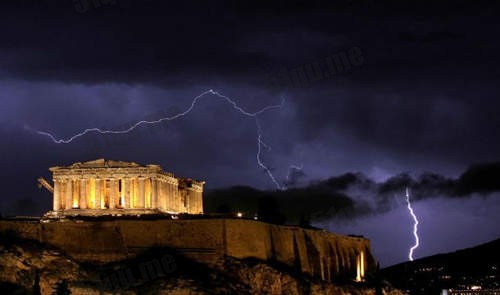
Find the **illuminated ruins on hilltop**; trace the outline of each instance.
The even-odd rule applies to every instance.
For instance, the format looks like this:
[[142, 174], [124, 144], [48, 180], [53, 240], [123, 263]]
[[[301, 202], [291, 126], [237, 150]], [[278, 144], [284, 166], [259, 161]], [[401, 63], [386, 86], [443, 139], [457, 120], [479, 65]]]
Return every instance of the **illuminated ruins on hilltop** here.
[[[203, 214], [202, 193], [204, 182], [175, 177], [170, 173], [164, 172], [159, 165], [141, 165], [137, 163], [99, 159], [97, 160], [50, 168], [54, 185], [39, 177], [39, 184], [53, 193], [53, 210], [48, 212], [39, 223], [23, 223], [0, 220], [0, 232], [3, 228], [16, 229], [24, 237], [54, 245], [82, 261], [104, 263], [112, 262], [127, 258], [151, 247], [165, 247], [182, 251], [183, 255], [201, 263], [218, 264], [222, 258], [231, 257], [238, 259], [252, 258], [282, 263], [295, 269], [298, 265], [302, 272], [324, 281], [342, 280], [365, 281], [365, 272], [375, 269], [376, 264], [370, 250], [370, 241], [364, 238], [338, 235], [319, 230], [277, 225], [244, 218], [240, 215], [224, 217], [204, 213], [203, 218], [188, 216], [175, 216], [181, 213]], [[82, 216], [135, 216], [141, 215], [164, 214], [169, 218], [153, 218], [136, 223], [136, 219], [122, 218], [119, 223], [104, 217], [100, 220], [83, 220]], [[57, 221], [76, 216], [79, 222], [52, 222], [49, 218]]]
[[53, 175], [53, 187], [41, 177], [39, 180], [40, 184], [53, 192], [53, 210], [47, 214], [53, 216], [76, 215], [99, 215], [165, 213], [176, 214], [180, 213], [197, 214], [203, 213], [203, 206], [202, 195], [204, 182], [183, 178], [176, 178], [172, 173], [164, 172], [159, 165], [142, 165], [132, 162], [115, 161], [99, 159], [92, 161], [75, 163], [71, 165], [62, 167], [53, 167], [49, 169]]

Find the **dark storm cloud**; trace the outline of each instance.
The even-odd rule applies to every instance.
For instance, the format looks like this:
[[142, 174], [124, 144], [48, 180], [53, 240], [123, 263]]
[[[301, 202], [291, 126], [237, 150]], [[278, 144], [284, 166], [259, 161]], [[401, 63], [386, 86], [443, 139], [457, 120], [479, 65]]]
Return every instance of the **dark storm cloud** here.
[[[450, 18], [443, 22], [433, 15], [419, 16], [418, 5], [391, 5], [384, 3], [377, 6], [371, 1], [282, 1], [274, 2], [244, 1], [191, 1], [171, 3], [160, 1], [113, 1], [94, 8], [89, 8], [86, 13], [78, 13], [77, 3], [88, 3], [93, 7], [98, 1], [22, 1], [14, 5], [3, 4], [1, 23], [3, 28], [1, 57], [3, 69], [9, 76], [31, 79], [74, 81], [100, 83], [107, 81], [138, 83], [167, 83], [175, 85], [198, 82], [209, 77], [237, 81], [259, 80], [258, 74], [265, 68], [295, 67], [356, 45], [368, 51], [372, 66], [366, 74], [371, 80], [375, 70], [379, 79], [387, 77], [390, 71], [421, 68], [444, 63], [458, 67], [468, 63], [474, 68], [474, 62], [461, 60], [465, 56], [476, 60], [496, 57], [490, 53], [496, 48], [490, 44], [483, 49], [467, 48], [466, 56], [451, 49], [479, 41], [475, 29], [464, 27], [461, 23], [467, 19], [462, 15], [466, 9], [456, 4], [426, 6], [431, 11], [450, 13]], [[401, 34], [429, 40], [429, 47], [419, 48], [400, 40]], [[485, 13], [492, 8], [486, 4], [472, 9], [476, 13]], [[448, 49], [445, 53], [435, 47], [436, 42]], [[472, 31], [470, 36], [462, 30]]]
[[[496, 114], [498, 107], [499, 40], [495, 37], [500, 31], [494, 12], [498, 4], [478, 1], [473, 8], [464, 2], [320, 1], [199, 1], [195, 2], [135, 1], [26, 1], [0, 4], [0, 75], [2, 79], [0, 122], [10, 124], [2, 131], [3, 137], [20, 137], [7, 144], [2, 144], [0, 152], [10, 156], [14, 150], [24, 162], [10, 165], [25, 167], [36, 157], [40, 162], [27, 177], [22, 167], [14, 175], [31, 181], [49, 166], [102, 157], [145, 162], [159, 162], [168, 170], [206, 180], [214, 187], [242, 184], [268, 188], [273, 185], [255, 163], [255, 126], [222, 104], [204, 103], [186, 120], [138, 130], [128, 136], [89, 136], [76, 141], [74, 145], [59, 146], [35, 134], [34, 130], [51, 131], [59, 137], [68, 137], [88, 127], [121, 129], [143, 119], [154, 119], [184, 110], [194, 96], [211, 88], [237, 99], [246, 109], [255, 110], [286, 98], [285, 109], [261, 117], [266, 143], [273, 147], [272, 151], [264, 151], [262, 156], [283, 185], [291, 164], [303, 166], [302, 175], [289, 175], [301, 184], [349, 171], [360, 171], [379, 181], [405, 170], [413, 177], [426, 170], [454, 177], [472, 162], [498, 161], [500, 117]], [[318, 61], [328, 66], [330, 57], [349, 52], [356, 47], [362, 54], [362, 62], [341, 73], [292, 85], [272, 83], [274, 72], [305, 70]], [[34, 192], [24, 187], [21, 195]], [[85, 10], [76, 5], [90, 4]]]
[[[360, 46], [369, 50], [372, 64], [380, 67], [378, 73], [387, 72], [391, 67], [412, 68], [452, 62], [458, 67], [473, 61], [460, 60], [456, 57], [468, 57], [476, 60], [494, 57], [495, 42], [480, 49], [470, 45], [486, 34], [465, 24], [468, 14], [477, 13], [486, 27], [493, 18], [487, 13], [495, 8], [485, 4], [474, 7], [464, 7], [460, 3], [424, 5], [406, 3], [401, 5], [385, 3], [377, 5], [370, 1], [280, 1], [276, 2], [252, 1], [187, 1], [166, 4], [162, 1], [130, 1], [130, 8], [118, 1], [84, 13], [76, 13], [74, 3], [93, 2], [83, 1], [30, 1], [23, 1], [2, 9], [3, 38], [2, 47], [5, 55], [10, 57], [6, 67], [11, 73], [36, 79], [54, 79], [102, 82], [107, 81], [149, 82], [168, 77], [173, 78], [183, 73], [202, 72], [230, 76], [236, 72], [241, 77], [255, 72], [260, 66], [299, 65], [345, 46]], [[405, 41], [401, 42], [400, 35], [407, 35], [416, 40], [425, 39], [431, 45], [417, 48]], [[448, 18], [442, 21], [436, 14], [447, 12]], [[452, 50], [454, 46], [467, 46], [465, 51]]]
[[303, 171], [303, 167], [295, 166], [297, 165], [293, 165], [289, 167], [288, 172], [288, 173], [283, 184], [284, 186], [288, 188], [296, 186], [300, 183], [301, 179], [305, 177], [306, 175], [307, 174]]
[[285, 191], [262, 191], [246, 187], [235, 187], [210, 191], [206, 195], [205, 204], [210, 211], [217, 211], [219, 207], [232, 212], [241, 211], [251, 215], [259, 211], [259, 199], [275, 200], [280, 211], [288, 218], [288, 222], [298, 222], [300, 216], [308, 216], [318, 221], [323, 221], [329, 219], [350, 219], [354, 216], [358, 216], [384, 213], [404, 204], [405, 189], [410, 188], [412, 202], [443, 197], [458, 199], [463, 198], [469, 198], [479, 195], [487, 196], [500, 191], [500, 163], [486, 163], [471, 166], [456, 179], [450, 179], [438, 174], [426, 173], [415, 179], [406, 174], [397, 175], [384, 182], [377, 182], [360, 173], [349, 173], [313, 183], [305, 187], [289, 189]]

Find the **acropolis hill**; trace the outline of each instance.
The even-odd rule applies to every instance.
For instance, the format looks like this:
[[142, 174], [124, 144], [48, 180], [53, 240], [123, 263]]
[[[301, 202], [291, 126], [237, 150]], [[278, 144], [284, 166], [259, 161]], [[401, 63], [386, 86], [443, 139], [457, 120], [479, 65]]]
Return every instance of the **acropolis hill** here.
[[338, 235], [322, 230], [271, 224], [251, 219], [214, 215], [203, 212], [202, 192], [204, 183], [189, 179], [175, 178], [173, 174], [164, 172], [158, 165], [141, 165], [133, 163], [100, 159], [93, 161], [52, 168], [54, 186], [44, 179], [39, 179], [42, 185], [53, 192], [53, 209], [38, 221], [12, 219], [0, 220], [0, 232], [13, 231], [22, 238], [32, 240], [58, 248], [77, 263], [90, 263], [96, 265], [117, 262], [139, 256], [150, 248], [166, 247], [181, 256], [212, 268], [219, 268], [230, 259], [242, 260], [253, 259], [265, 263], [277, 264], [325, 283], [338, 281], [363, 282], [366, 274], [375, 271], [376, 265], [370, 249], [370, 241], [364, 238]]

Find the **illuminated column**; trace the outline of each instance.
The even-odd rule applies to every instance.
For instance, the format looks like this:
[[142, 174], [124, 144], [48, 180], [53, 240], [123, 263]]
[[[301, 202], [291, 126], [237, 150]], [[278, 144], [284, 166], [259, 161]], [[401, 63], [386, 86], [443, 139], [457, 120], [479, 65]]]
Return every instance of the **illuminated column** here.
[[133, 177], [135, 178], [131, 178], [130, 183], [130, 208], [137, 208], [137, 178]]
[[81, 179], [80, 182], [80, 193], [79, 208], [82, 209], [86, 209], [87, 207], [87, 190], [86, 186], [87, 182], [87, 179]]
[[118, 180], [119, 182], [119, 196], [118, 203], [120, 206], [120, 208], [125, 208], [125, 200], [124, 195], [125, 197], [124, 190], [125, 186], [123, 177]]
[[60, 189], [61, 187], [59, 179], [54, 178], [53, 180], [54, 184], [53, 203], [53, 211], [57, 211], [59, 210], [61, 205], [60, 204]]
[[160, 184], [161, 186], [162, 191], [162, 195], [161, 204], [164, 210], [168, 210], [168, 183], [164, 180], [162, 180]]
[[66, 179], [66, 183], [65, 202], [65, 209], [70, 209], [72, 208], [73, 190], [72, 183], [72, 179]]
[[145, 179], [141, 177], [141, 178], [138, 179], [138, 207], [141, 208], [145, 208]]
[[130, 188], [130, 178], [125, 178], [123, 179], [124, 187], [123, 186], [124, 193], [124, 208], [131, 208]]
[[151, 208], [152, 201], [151, 197], [152, 187], [151, 178], [145, 178], [144, 181], [144, 196], [145, 194], [144, 201], [144, 208]]
[[189, 208], [189, 212], [192, 214], [194, 214], [198, 213], [197, 202], [197, 192], [194, 188], [190, 193], [189, 203], [188, 204]]
[[201, 197], [201, 192], [197, 191], [196, 194], [196, 211], [195, 213], [197, 214], [202, 213], [203, 209], [202, 210], [201, 200], [200, 195]]
[[182, 212], [181, 205], [181, 194], [178, 183], [177, 185], [176, 185], [172, 188], [173, 192], [173, 200], [172, 204], [173, 204], [174, 211], [178, 212]]
[[168, 181], [165, 185], [165, 189], [167, 190], [167, 197], [165, 201], [165, 206], [168, 210], [172, 211], [173, 209], [175, 212], [174, 205], [174, 201], [173, 203], [174, 195], [173, 184], [172, 184], [169, 182]]
[[180, 192], [178, 184], [176, 184], [172, 186], [172, 203], [171, 205], [174, 211], [179, 212], [181, 211], [180, 202]]
[[170, 182], [166, 182], [165, 184], [166, 194], [165, 205], [168, 210], [172, 211], [173, 209], [173, 205], [172, 200], [173, 194], [172, 185]]
[[177, 189], [177, 185], [171, 185], [171, 193], [172, 191], [170, 207], [172, 208], [172, 210], [177, 212], [179, 211], [177, 199], [177, 194], [178, 190]]
[[192, 213], [191, 210], [192, 204], [191, 206], [191, 201], [193, 194], [194, 191], [192, 189], [188, 188], [186, 188], [186, 192], [184, 204], [185, 205], [185, 209], [186, 213]]
[[356, 258], [356, 281], [359, 282], [363, 281], [364, 279], [364, 254], [365, 253], [361, 252], [360, 253]]
[[93, 207], [90, 205], [92, 198], [91, 190], [92, 186], [91, 187], [91, 182], [90, 178], [86, 178], [88, 179], [85, 179], [85, 188], [86, 204], [86, 208], [88, 209]]
[[88, 182], [89, 199], [88, 206], [89, 208], [94, 209], [96, 208], [96, 179], [94, 178], [90, 178]]
[[356, 259], [356, 276], [355, 281], [357, 282], [361, 282], [360, 267], [359, 256], [357, 256]]
[[181, 212], [181, 205], [180, 207], [181, 197], [179, 187], [178, 185], [177, 185], [172, 188], [173, 190], [173, 200], [172, 204], [173, 210], [177, 212]]
[[198, 195], [198, 191], [196, 190], [194, 191], [193, 192], [193, 198], [190, 200], [192, 201], [191, 206], [191, 213], [196, 214], [200, 213], [199, 212]]
[[172, 200], [173, 196], [173, 188], [172, 190], [173, 185], [169, 182], [166, 182], [165, 185], [166, 194], [165, 203], [165, 208], [171, 211], [173, 210], [173, 204]]
[[72, 182], [73, 189], [72, 196], [72, 208], [79, 208], [79, 202], [80, 192], [79, 188], [80, 188], [79, 184], [80, 184], [78, 179], [73, 179]]
[[360, 259], [360, 270], [361, 278], [364, 279], [365, 273], [365, 265], [364, 252], [361, 252]]
[[186, 206], [185, 206], [187, 202], [188, 196], [188, 192], [186, 188], [185, 187], [181, 190], [179, 190], [179, 208], [181, 212], [186, 213]]
[[163, 209], [164, 210], [166, 209], [164, 205], [165, 205], [165, 200], [164, 202], [165, 196], [164, 182], [162, 179], [158, 179], [157, 182], [157, 188], [158, 194], [157, 205], [158, 207]]
[[157, 194], [156, 201], [157, 208], [159, 208], [163, 209], [162, 192], [162, 182], [159, 178], [155, 180], [156, 184], [156, 190]]
[[98, 177], [95, 181], [95, 209], [101, 209], [101, 197], [102, 199], [101, 192], [102, 180], [99, 178]]
[[198, 196], [198, 192], [197, 189], [193, 191], [193, 196], [191, 200], [191, 202], [192, 202], [190, 206], [191, 206], [191, 213], [196, 214], [200, 213], [199, 212]]
[[170, 210], [169, 197], [170, 199], [170, 191], [169, 186], [170, 188], [170, 183], [167, 182], [169, 181], [164, 181], [163, 184], [163, 195], [164, 197], [163, 202], [163, 206], [165, 210]]
[[109, 209], [114, 209], [118, 200], [118, 181], [115, 179], [111, 179], [110, 182], [109, 202]]
[[203, 193], [204, 192], [201, 191], [197, 192], [197, 205], [198, 203], [197, 210], [199, 210], [195, 213], [203, 213]]
[[168, 187], [169, 187], [169, 204], [170, 209], [177, 212], [178, 211], [176, 199], [176, 191], [177, 193], [176, 187], [174, 184], [170, 183]]
[[158, 209], [158, 181], [155, 177], [151, 178], [151, 207], [156, 209], [157, 207]]
[[106, 207], [105, 205], [106, 201], [106, 197], [110, 198], [109, 197], [109, 195], [107, 191], [107, 180], [108, 179], [104, 178], [100, 180], [101, 184], [101, 193], [100, 191], [101, 197], [101, 209], [105, 209]]
[[59, 207], [60, 211], [62, 209], [65, 209], [65, 200], [66, 184], [64, 179], [59, 179], [60, 190], [59, 191], [59, 202], [60, 202]]

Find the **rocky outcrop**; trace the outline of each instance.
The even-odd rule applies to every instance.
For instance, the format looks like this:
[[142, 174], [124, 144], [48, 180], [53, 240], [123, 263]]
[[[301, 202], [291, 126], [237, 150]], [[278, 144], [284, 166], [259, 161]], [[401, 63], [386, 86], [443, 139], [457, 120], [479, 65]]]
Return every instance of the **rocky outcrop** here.
[[168, 247], [196, 261], [212, 266], [225, 256], [240, 259], [257, 259], [264, 262], [277, 262], [314, 278], [325, 281], [352, 280], [356, 275], [356, 260], [362, 251], [364, 255], [367, 274], [375, 269], [375, 263], [371, 254], [369, 240], [363, 238], [342, 236], [320, 230], [305, 229], [291, 226], [280, 226], [251, 220], [235, 219], [198, 219], [176, 220], [167, 219], [149, 220], [133, 220], [115, 219], [107, 221], [95, 221], [67, 220], [44, 223], [13, 221], [0, 221], [0, 230], [14, 230], [23, 237], [52, 245], [64, 251], [67, 255], [80, 262], [106, 263], [134, 257], [152, 247]]
[[[223, 258], [209, 267], [179, 255], [170, 256], [164, 249], [130, 259], [119, 261], [104, 265], [98, 265], [78, 262], [61, 251], [49, 245], [45, 245], [35, 241], [16, 238], [0, 239], [0, 294], [9, 294], [15, 292], [5, 292], [5, 285], [15, 286], [17, 294], [30, 294], [31, 290], [39, 289], [41, 294], [51, 294], [58, 283], [65, 280], [72, 295], [87, 294], [162, 294], [166, 295], [203, 294], [346, 294], [375, 295], [375, 290], [366, 284], [349, 284], [337, 285], [301, 274], [283, 265], [272, 265], [256, 259], [244, 260], [228, 257]], [[385, 290], [384, 294], [398, 295], [403, 293], [396, 290]]]
[[41, 294], [52, 294], [54, 288], [59, 281], [67, 280], [70, 281], [77, 281], [88, 276], [81, 269], [78, 263], [63, 255], [59, 250], [49, 247], [47, 247], [33, 241], [23, 241], [17, 240], [10, 245], [0, 244], [0, 282], [3, 284], [10, 283], [18, 286], [18, 290], [22, 290], [31, 291], [37, 279]]

